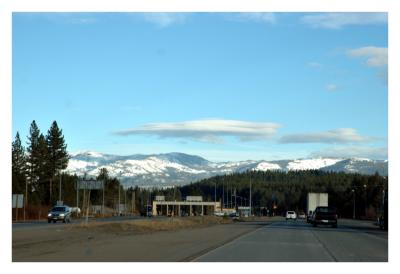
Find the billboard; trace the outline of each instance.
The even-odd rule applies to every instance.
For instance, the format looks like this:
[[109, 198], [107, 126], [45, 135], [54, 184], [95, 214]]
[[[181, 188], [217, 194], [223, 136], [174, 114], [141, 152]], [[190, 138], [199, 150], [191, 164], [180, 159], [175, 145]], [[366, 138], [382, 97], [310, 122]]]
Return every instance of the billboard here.
[[104, 183], [103, 181], [91, 180], [79, 180], [78, 183], [78, 189], [80, 190], [84, 189], [89, 190], [98, 190], [103, 189], [103, 185]]

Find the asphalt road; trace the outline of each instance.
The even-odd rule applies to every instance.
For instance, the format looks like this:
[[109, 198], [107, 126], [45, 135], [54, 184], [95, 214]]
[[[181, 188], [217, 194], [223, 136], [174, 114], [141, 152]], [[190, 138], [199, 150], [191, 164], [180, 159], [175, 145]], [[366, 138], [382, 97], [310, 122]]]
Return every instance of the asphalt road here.
[[194, 259], [193, 261], [204, 262], [384, 262], [388, 261], [388, 233], [380, 230], [370, 222], [366, 222], [349, 220], [339, 220], [338, 224], [338, 228], [324, 227], [318, 227], [314, 228], [303, 220], [293, 221], [289, 221], [281, 220], [259, 228], [203, 255]]

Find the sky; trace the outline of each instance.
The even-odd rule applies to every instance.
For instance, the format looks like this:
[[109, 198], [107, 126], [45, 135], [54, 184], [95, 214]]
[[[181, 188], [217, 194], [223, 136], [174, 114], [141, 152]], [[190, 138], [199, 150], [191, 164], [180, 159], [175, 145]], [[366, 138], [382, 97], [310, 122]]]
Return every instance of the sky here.
[[26, 144], [31, 122], [35, 120], [44, 135], [55, 119], [62, 130], [70, 153], [87, 150], [122, 155], [179, 152], [198, 155], [212, 161], [273, 160], [318, 157], [357, 157], [387, 160], [388, 106], [387, 65], [388, 55], [387, 13], [14, 13], [12, 27], [13, 72], [12, 113], [12, 134], [20, 133], [23, 144]]

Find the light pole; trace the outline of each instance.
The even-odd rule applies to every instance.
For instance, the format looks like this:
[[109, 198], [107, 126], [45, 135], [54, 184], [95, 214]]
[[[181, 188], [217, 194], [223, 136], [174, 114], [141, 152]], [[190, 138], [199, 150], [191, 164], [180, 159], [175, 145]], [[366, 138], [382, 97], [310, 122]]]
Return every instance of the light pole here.
[[249, 200], [250, 214], [251, 217], [252, 215], [252, 206], [251, 204], [252, 200], [251, 201], [252, 196], [251, 198], [252, 194], [251, 192], [252, 188], [251, 190], [252, 185], [251, 176], [251, 172], [250, 175], [250, 187]]
[[352, 189], [353, 197], [353, 219], [355, 219], [355, 191], [356, 190]]
[[61, 203], [61, 173], [60, 171], [59, 178], [59, 200]]
[[121, 171], [120, 173], [120, 179], [118, 183], [118, 216], [120, 216], [120, 188], [121, 184], [120, 186], [121, 176]]
[[368, 196], [367, 198], [367, 186], [368, 185], [364, 184], [365, 192], [365, 216], [367, 219], [367, 213], [368, 209], [367, 200]]

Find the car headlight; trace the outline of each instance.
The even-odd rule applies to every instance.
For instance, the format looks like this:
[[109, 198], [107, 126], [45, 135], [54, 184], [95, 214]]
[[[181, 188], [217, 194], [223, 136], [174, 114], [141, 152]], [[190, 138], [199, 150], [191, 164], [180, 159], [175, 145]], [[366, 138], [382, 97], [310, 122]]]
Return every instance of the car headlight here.
[[51, 217], [53, 215], [50, 213], [49, 212], [48, 217]]
[[63, 214], [60, 214], [60, 217], [64, 217], [65, 214], [61, 213]]

